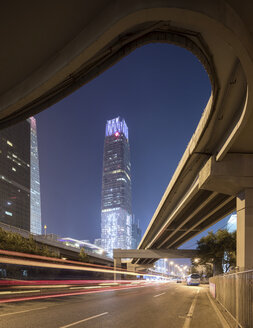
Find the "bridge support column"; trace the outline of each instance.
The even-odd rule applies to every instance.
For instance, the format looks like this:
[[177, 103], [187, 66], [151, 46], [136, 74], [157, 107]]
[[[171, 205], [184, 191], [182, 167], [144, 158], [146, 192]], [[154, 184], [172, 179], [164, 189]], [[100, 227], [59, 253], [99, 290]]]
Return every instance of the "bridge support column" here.
[[117, 269], [117, 268], [121, 268], [121, 258], [114, 258], [114, 280], [119, 280], [121, 279], [121, 275], [120, 274], [115, 272]]
[[247, 269], [253, 269], [253, 189], [246, 189], [237, 195], [237, 205], [236, 203], [237, 209], [237, 256], [236, 260], [237, 264], [240, 270]]

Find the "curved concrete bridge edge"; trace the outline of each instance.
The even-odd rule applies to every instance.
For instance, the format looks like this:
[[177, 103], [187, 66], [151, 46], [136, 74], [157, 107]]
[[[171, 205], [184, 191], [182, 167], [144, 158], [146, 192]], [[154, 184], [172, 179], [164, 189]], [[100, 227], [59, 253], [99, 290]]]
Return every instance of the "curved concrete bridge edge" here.
[[[184, 154], [139, 246], [140, 248], [151, 247], [155, 236], [166, 228], [163, 224], [198, 179], [199, 172], [207, 165], [209, 159], [215, 157], [215, 161], [223, 161], [228, 153], [241, 154], [253, 154], [252, 134], [253, 118], [253, 44], [252, 40], [253, 26], [250, 14], [253, 10], [252, 2], [248, 0], [242, 4], [234, 0], [195, 1], [183, 0], [131, 0], [126, 2], [94, 0], [92, 6], [87, 6], [86, 15], [74, 34], [56, 49], [49, 51], [32, 70], [27, 62], [27, 69], [22, 76], [15, 77], [14, 64], [20, 53], [10, 52], [2, 65], [3, 71], [12, 73], [13, 79], [8, 90], [0, 89], [0, 126], [5, 127], [37, 113], [58, 101], [94, 78], [137, 47], [150, 42], [170, 42], [186, 48], [194, 53], [202, 62], [208, 73], [212, 86], [212, 93], [198, 126]], [[249, 236], [253, 233], [250, 197], [252, 186], [247, 184], [242, 186], [236, 197], [238, 213], [243, 213], [238, 226], [240, 237], [246, 239], [238, 244], [242, 260], [240, 266], [253, 265], [245, 246], [249, 241]], [[36, 23], [38, 12], [33, 12], [29, 2], [24, 2], [21, 10], [30, 14], [31, 23], [34, 28], [23, 34], [24, 38], [43, 29], [48, 30], [48, 45], [54, 43], [55, 34], [51, 33], [46, 19], [40, 27]], [[66, 33], [70, 25], [66, 24], [68, 17], [68, 1], [63, 1], [66, 11], [62, 14], [58, 7], [53, 7], [51, 2], [45, 0], [43, 10], [63, 20], [62, 33]], [[40, 56], [40, 40], [37, 40], [37, 48], [32, 44], [23, 50], [27, 55]], [[2, 45], [3, 53], [14, 40], [10, 39]], [[11, 9], [7, 2], [1, 13], [11, 13]], [[23, 25], [16, 22], [14, 29], [22, 31]], [[9, 34], [3, 25], [1, 30]], [[202, 181], [202, 187], [209, 185]], [[218, 189], [213, 192], [221, 193]], [[1, 79], [6, 78], [3, 73]], [[38, 3], [39, 8], [43, 4]], [[200, 185], [198, 192], [201, 193]]]

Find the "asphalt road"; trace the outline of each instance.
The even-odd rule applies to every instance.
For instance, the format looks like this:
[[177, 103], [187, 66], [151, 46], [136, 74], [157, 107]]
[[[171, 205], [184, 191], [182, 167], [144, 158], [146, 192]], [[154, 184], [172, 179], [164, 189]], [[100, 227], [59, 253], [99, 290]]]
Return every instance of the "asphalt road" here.
[[119, 290], [114, 290], [89, 294], [53, 298], [0, 304], [0, 328], [66, 328], [70, 327], [79, 328], [83, 327], [92, 328], [185, 328], [219, 328], [223, 327], [207, 295], [207, 287], [193, 287], [169, 282], [150, 286]]

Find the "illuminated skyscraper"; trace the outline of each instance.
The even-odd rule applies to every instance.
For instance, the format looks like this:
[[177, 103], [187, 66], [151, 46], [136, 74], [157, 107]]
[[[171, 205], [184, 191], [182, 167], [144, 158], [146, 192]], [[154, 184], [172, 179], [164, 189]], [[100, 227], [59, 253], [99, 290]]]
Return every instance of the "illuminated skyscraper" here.
[[132, 217], [131, 194], [130, 154], [128, 135], [128, 128], [124, 119], [117, 117], [117, 118], [107, 121], [104, 145], [103, 170], [102, 185], [101, 231], [102, 248], [106, 250], [111, 257], [114, 248], [130, 249], [132, 245]]
[[0, 222], [26, 230], [30, 232], [30, 122], [27, 120], [0, 131]]
[[134, 215], [132, 215], [132, 247], [130, 248], [134, 249], [138, 249], [137, 248], [141, 240], [141, 230], [139, 226], [139, 220], [136, 220]]
[[30, 222], [30, 232], [38, 234], [41, 234], [41, 212], [40, 189], [39, 165], [37, 137], [36, 121], [34, 117], [30, 117], [31, 128], [31, 132], [30, 157], [31, 165], [30, 172], [31, 182], [30, 215], [31, 215]]

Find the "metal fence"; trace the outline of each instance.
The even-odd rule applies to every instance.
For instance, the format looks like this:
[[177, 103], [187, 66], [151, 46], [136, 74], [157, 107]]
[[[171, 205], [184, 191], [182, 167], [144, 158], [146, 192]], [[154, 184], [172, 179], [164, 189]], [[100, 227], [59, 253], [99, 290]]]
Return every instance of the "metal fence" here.
[[250, 271], [246, 271], [223, 275], [217, 276], [210, 278], [210, 289], [211, 293], [224, 308], [226, 309], [233, 319], [235, 324], [234, 327], [253, 328], [253, 270], [248, 270]]

